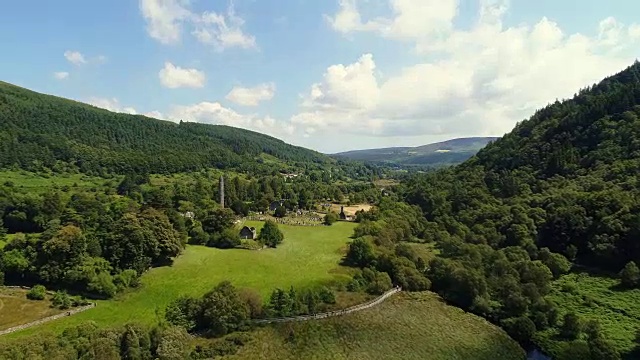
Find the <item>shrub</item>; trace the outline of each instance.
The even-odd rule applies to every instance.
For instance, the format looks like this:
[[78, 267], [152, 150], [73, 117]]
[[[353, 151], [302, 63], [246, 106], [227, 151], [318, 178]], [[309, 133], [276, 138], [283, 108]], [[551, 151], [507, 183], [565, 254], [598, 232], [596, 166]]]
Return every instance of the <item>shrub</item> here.
[[324, 224], [329, 226], [338, 221], [339, 217], [338, 214], [332, 211], [331, 211], [327, 213], [324, 218]]
[[637, 287], [640, 283], [640, 270], [636, 264], [632, 261], [627, 263], [619, 275], [621, 280], [621, 284], [625, 287], [630, 288]]
[[67, 293], [63, 291], [57, 291], [54, 295], [51, 300], [54, 307], [57, 307], [63, 310], [66, 309], [70, 308], [73, 304], [71, 299]]
[[40, 285], [36, 285], [31, 289], [30, 289], [26, 296], [27, 296], [28, 299], [33, 300], [44, 300], [46, 295], [46, 289], [44, 286]]

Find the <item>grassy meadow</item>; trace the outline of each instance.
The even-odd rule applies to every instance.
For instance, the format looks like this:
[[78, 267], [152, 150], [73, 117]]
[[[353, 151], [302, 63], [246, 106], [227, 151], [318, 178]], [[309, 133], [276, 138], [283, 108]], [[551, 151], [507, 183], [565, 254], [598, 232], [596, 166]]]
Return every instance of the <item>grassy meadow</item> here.
[[[177, 258], [173, 266], [154, 268], [141, 277], [141, 286], [111, 300], [99, 301], [97, 307], [79, 314], [6, 336], [12, 338], [31, 334], [44, 330], [60, 331], [67, 327], [91, 320], [102, 326], [120, 325], [132, 321], [147, 324], [154, 323], [169, 302], [181, 295], [202, 295], [223, 280], [230, 280], [235, 286], [253, 288], [266, 298], [276, 287], [287, 288], [291, 286], [302, 287], [325, 283], [348, 280], [350, 269], [338, 265], [346, 252], [347, 244], [355, 226], [353, 223], [340, 222], [332, 226], [302, 227], [279, 225], [285, 236], [285, 241], [275, 249], [254, 250], [232, 249], [223, 250], [199, 246], [188, 246], [182, 255]], [[261, 227], [262, 223], [249, 221], [247, 225]]]
[[63, 311], [55, 308], [51, 308], [50, 296], [47, 294], [47, 299], [38, 301], [36, 300], [30, 300], [26, 298], [27, 291], [20, 289], [12, 289], [0, 288], [0, 330], [2, 330], [19, 325], [57, 314]]
[[8, 171], [4, 170], [0, 172], [0, 184], [10, 183], [21, 191], [26, 192], [43, 193], [53, 186], [64, 187], [62, 186], [90, 188], [103, 186], [107, 182], [113, 182], [117, 185], [118, 179], [106, 180], [104, 178], [92, 177], [81, 174], [62, 174], [50, 175], [43, 173], [33, 173], [25, 171]]
[[228, 359], [292, 359], [342, 359], [357, 360], [361, 359], [446, 360], [495, 360], [525, 359], [524, 350], [500, 329], [481, 318], [445, 304], [435, 293], [403, 293], [394, 296], [376, 307], [341, 317], [309, 322], [282, 324], [262, 327], [253, 333], [253, 340]]
[[[617, 349], [624, 353], [629, 353], [634, 349], [638, 332], [640, 328], [640, 289], [623, 290], [618, 287], [619, 280], [608, 276], [590, 274], [586, 272], [576, 272], [563, 276], [554, 282], [551, 297], [558, 305], [561, 311], [561, 316], [568, 312], [576, 312], [584, 321], [595, 319], [599, 321], [602, 327], [602, 331], [606, 338], [614, 343]], [[553, 354], [559, 352], [564, 343], [552, 341], [558, 336], [554, 331], [547, 331], [539, 334], [539, 342], [543, 348]]]

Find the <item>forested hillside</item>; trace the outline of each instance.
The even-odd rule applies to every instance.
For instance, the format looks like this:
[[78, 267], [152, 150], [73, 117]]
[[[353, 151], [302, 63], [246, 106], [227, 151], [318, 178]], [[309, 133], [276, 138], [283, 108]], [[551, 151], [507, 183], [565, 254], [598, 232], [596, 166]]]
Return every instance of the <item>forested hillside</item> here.
[[0, 167], [16, 166], [33, 171], [40, 171], [44, 167], [51, 169], [72, 165], [84, 172], [94, 174], [139, 172], [170, 173], [195, 170], [210, 167], [254, 172], [261, 168], [271, 169], [260, 156], [267, 154], [298, 168], [318, 167], [324, 164], [336, 164], [335, 160], [314, 151], [286, 144], [281, 140], [250, 131], [226, 126], [182, 122], [178, 124], [149, 118], [144, 116], [115, 113], [66, 99], [40, 94], [0, 81]]
[[[640, 166], [640, 63], [636, 63], [624, 71], [578, 93], [572, 99], [551, 104], [517, 125], [512, 132], [490, 144], [467, 162], [454, 168], [414, 177], [406, 183], [405, 196], [410, 203], [420, 206], [427, 218], [437, 230], [432, 235], [443, 247], [443, 258], [431, 264], [430, 271], [434, 289], [458, 305], [500, 322], [514, 337], [559, 325], [557, 339], [577, 339], [582, 329], [587, 333], [592, 358], [613, 359], [619, 357], [594, 355], [607, 346], [599, 336], [599, 324], [582, 322], [580, 328], [571, 316], [560, 323], [555, 317], [543, 317], [538, 310], [548, 306], [548, 288], [532, 286], [552, 277], [557, 278], [571, 269], [569, 261], [613, 274], [628, 266], [623, 275], [623, 287], [638, 287], [637, 266], [628, 262], [640, 262], [640, 195], [638, 177]], [[537, 270], [517, 265], [528, 259], [535, 260]], [[577, 326], [570, 332], [573, 321]]]

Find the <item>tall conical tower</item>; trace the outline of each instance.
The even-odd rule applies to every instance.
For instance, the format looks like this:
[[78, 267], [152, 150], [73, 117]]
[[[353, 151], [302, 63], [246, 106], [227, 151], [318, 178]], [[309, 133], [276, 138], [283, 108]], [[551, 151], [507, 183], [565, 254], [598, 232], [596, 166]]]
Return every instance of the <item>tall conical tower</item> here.
[[219, 183], [220, 203], [221, 207], [223, 208], [225, 207], [224, 188], [224, 177], [223, 174], [220, 178]]

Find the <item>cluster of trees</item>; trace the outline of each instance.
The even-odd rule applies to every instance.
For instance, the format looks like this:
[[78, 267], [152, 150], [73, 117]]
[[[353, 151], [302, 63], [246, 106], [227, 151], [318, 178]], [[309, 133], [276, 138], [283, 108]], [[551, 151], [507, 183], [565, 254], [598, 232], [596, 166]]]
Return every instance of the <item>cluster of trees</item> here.
[[389, 289], [393, 283], [400, 286], [409, 291], [418, 291], [430, 289], [431, 284], [426, 275], [426, 263], [408, 243], [413, 242], [423, 242], [430, 231], [428, 222], [423, 217], [419, 208], [398, 201], [392, 196], [381, 199], [378, 206], [368, 211], [358, 211], [356, 221], [360, 223], [354, 230], [354, 240], [349, 244], [349, 248], [345, 259], [346, 263], [362, 269], [362, 273], [357, 273], [348, 287], [353, 290], [365, 290], [371, 293], [379, 294]]
[[526, 343], [531, 340], [535, 332], [556, 326], [558, 322], [558, 310], [556, 304], [546, 297], [551, 289], [551, 280], [569, 271], [570, 264], [562, 255], [554, 254], [545, 248], [538, 251], [529, 252], [522, 247], [512, 246], [496, 249], [484, 244], [472, 244], [453, 237], [440, 243], [441, 255], [430, 261], [427, 272], [432, 284], [433, 289], [450, 302], [464, 309], [483, 316], [503, 326], [508, 333], [518, 340]]
[[[71, 307], [75, 307], [89, 305], [89, 303], [86, 299], [82, 298], [72, 297], [65, 291], [56, 291], [51, 298], [52, 306], [63, 310], [68, 309]], [[46, 288], [41, 285], [35, 285], [27, 292], [26, 297], [31, 300], [43, 300], [46, 298], [47, 292]]]
[[280, 289], [275, 289], [267, 302], [263, 303], [259, 294], [251, 289], [236, 289], [229, 281], [223, 281], [200, 298], [185, 296], [179, 298], [170, 303], [165, 312], [165, 319], [171, 324], [182, 327], [191, 333], [196, 333], [208, 336], [219, 337], [233, 332], [249, 329], [249, 320], [266, 317], [278, 317], [311, 314], [323, 311], [328, 305], [336, 302], [335, 295], [330, 289], [323, 287], [316, 289], [297, 290], [292, 287], [287, 291]]
[[88, 322], [77, 326], [67, 329], [59, 335], [43, 334], [5, 344], [0, 344], [0, 358], [10, 360], [35, 359], [70, 359], [143, 360], [155, 359], [162, 360], [209, 359], [219, 356], [235, 353], [247, 340], [246, 336], [238, 336], [220, 341], [194, 345], [190, 336], [182, 327], [163, 324], [149, 328], [134, 324], [128, 324], [120, 328], [108, 329], [100, 328], [94, 323]]
[[305, 289], [301, 291], [291, 287], [288, 292], [282, 289], [277, 289], [273, 291], [268, 302], [264, 307], [264, 313], [266, 317], [285, 317], [320, 313], [326, 311], [328, 306], [336, 303], [335, 295], [331, 289], [325, 287]]
[[119, 290], [136, 284], [137, 277], [152, 266], [169, 264], [181, 251], [184, 244], [166, 214], [152, 208], [142, 209], [105, 209], [104, 204], [97, 204], [105, 213], [96, 215], [98, 221], [91, 226], [82, 224], [91, 217], [79, 217], [77, 212], [61, 214], [60, 218], [49, 221], [45, 226], [41, 234], [17, 234], [0, 252], [0, 272], [4, 273], [4, 282], [14, 284], [45, 284], [49, 287], [66, 289], [108, 299]]
[[244, 292], [243, 296], [229, 281], [223, 281], [210, 291], [199, 298], [187, 296], [180, 297], [172, 302], [165, 311], [165, 318], [171, 324], [182, 327], [189, 332], [195, 332], [210, 336], [221, 336], [229, 333], [247, 328], [251, 313], [261, 313], [261, 303], [256, 301], [260, 296], [252, 292]]

